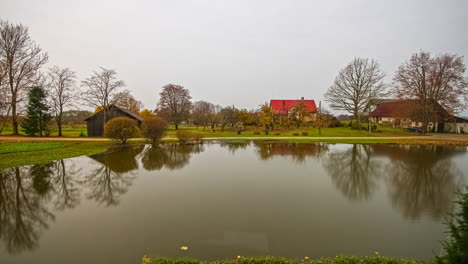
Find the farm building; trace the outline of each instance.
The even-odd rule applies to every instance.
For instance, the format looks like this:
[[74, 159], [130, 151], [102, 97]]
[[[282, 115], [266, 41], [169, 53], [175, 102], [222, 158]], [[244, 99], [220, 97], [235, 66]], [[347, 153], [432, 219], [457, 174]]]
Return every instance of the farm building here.
[[[404, 127], [417, 126], [421, 126], [422, 122], [418, 116], [418, 109], [420, 109], [420, 101], [416, 99], [408, 99], [404, 100], [392, 99], [385, 99], [383, 100], [376, 100], [372, 102], [374, 107], [370, 114], [372, 122], [380, 124]], [[466, 133], [468, 128], [468, 121], [462, 118], [457, 117], [451, 114], [445, 109], [440, 104], [436, 103], [433, 110], [433, 121], [428, 123], [428, 130], [441, 133], [443, 132], [452, 133]]]
[[[104, 117], [105, 112], [104, 109], [95, 113], [89, 117], [84, 120], [87, 122], [87, 132], [89, 137], [99, 137], [103, 136], [104, 132], [104, 124], [105, 126]], [[139, 127], [143, 119], [139, 116], [133, 113], [128, 110], [111, 104], [108, 108], [108, 114], [109, 116], [106, 122], [116, 117], [126, 117], [137, 121]]]

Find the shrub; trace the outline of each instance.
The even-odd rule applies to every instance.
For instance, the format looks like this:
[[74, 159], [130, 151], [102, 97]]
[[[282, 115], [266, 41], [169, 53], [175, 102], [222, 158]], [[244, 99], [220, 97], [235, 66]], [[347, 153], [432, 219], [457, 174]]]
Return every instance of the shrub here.
[[293, 133], [293, 136], [299, 136], [299, 133]]
[[333, 116], [330, 120], [329, 125], [329, 127], [343, 127], [344, 125], [339, 119]]
[[167, 122], [157, 117], [148, 117], [143, 120], [141, 130], [143, 136], [149, 140], [150, 140], [152, 145], [157, 145], [161, 139], [165, 134], [168, 126]]
[[308, 132], [306, 131], [305, 131], [300, 134], [303, 136], [308, 136]]
[[274, 135], [278, 136], [281, 135], [279, 132], [275, 132]]
[[194, 143], [201, 143], [202, 141], [202, 137], [200, 134], [196, 134], [188, 131], [179, 130], [178, 132], [177, 130], [176, 136], [181, 144], [187, 144], [191, 142]]
[[242, 122], [237, 122], [234, 127], [235, 130], [238, 135], [240, 135], [242, 131], [246, 130], [245, 129]]
[[104, 131], [104, 136], [110, 138], [117, 139], [115, 140], [120, 140], [122, 144], [126, 144], [126, 141], [130, 138], [135, 137], [138, 133], [138, 128], [135, 121], [129, 118], [123, 117], [117, 117], [110, 120], [105, 124]]
[[449, 217], [446, 221], [446, 225], [448, 228], [448, 233], [450, 234], [450, 238], [443, 242], [442, 244], [447, 254], [441, 257], [436, 257], [436, 262], [442, 264], [468, 263], [468, 194], [468, 186], [465, 186], [465, 193], [458, 191], [458, 199], [455, 203], [458, 205], [457, 212]]
[[261, 134], [261, 132], [257, 130], [256, 130], [252, 132], [254, 133], [253, 134], [257, 135]]

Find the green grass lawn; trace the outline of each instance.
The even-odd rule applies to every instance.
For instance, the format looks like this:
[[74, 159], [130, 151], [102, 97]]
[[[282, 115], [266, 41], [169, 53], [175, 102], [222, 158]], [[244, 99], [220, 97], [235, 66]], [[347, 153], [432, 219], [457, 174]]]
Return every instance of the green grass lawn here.
[[85, 155], [89, 155], [104, 152], [113, 143], [109, 142], [93, 142], [85, 141], [87, 142], [69, 141], [63, 142], [55, 141], [22, 141], [20, 142], [0, 142], [0, 170], [11, 167], [36, 164], [43, 163], [54, 160], [67, 158]]
[[[292, 128], [288, 130], [281, 128], [276, 128], [267, 135], [264, 134], [264, 130], [260, 127], [258, 128], [250, 126], [239, 135], [230, 127], [225, 128], [225, 132], [222, 132], [220, 127], [215, 128], [215, 132], [212, 132], [210, 127], [206, 127], [204, 131], [202, 127], [190, 126], [180, 126], [179, 130], [189, 131], [193, 133], [199, 134], [205, 137], [270, 137], [274, 136], [281, 137], [288, 137], [301, 136], [303, 132], [307, 132], [307, 137], [377, 137], [400, 136], [415, 136], [420, 134], [408, 132], [404, 132], [403, 128], [395, 128], [387, 126], [378, 126], [379, 132], [369, 133], [363, 130], [353, 130], [349, 127], [327, 128], [323, 128], [321, 134], [319, 134], [318, 129], [311, 127], [306, 127], [298, 129]], [[63, 127], [62, 131], [64, 137], [79, 137], [82, 131], [85, 137], [87, 133], [86, 126], [80, 126], [78, 127]], [[167, 132], [167, 136], [171, 137], [175, 137], [177, 130], [176, 131], [172, 125]], [[11, 127], [6, 127], [0, 135], [11, 135], [13, 132]], [[52, 131], [51, 136], [59, 136], [56, 129]], [[20, 129], [20, 134], [24, 135], [21, 128]], [[274, 134], [279, 133], [279, 136]]]
[[[312, 137], [383, 137], [406, 136], [418, 136], [418, 133], [404, 132], [403, 128], [395, 128], [387, 126], [378, 126], [379, 132], [369, 133], [363, 130], [353, 130], [349, 127], [327, 128], [323, 128], [320, 135], [317, 128], [310, 127], [306, 127], [298, 129], [293, 128], [288, 130], [282, 128], [278, 128], [270, 131], [269, 135], [265, 135], [263, 128], [249, 127], [239, 135], [230, 127], [226, 128], [224, 132], [222, 132], [220, 127], [216, 128], [214, 133], [208, 126], [204, 131], [202, 127], [188, 126], [180, 126], [179, 130], [189, 131], [193, 133], [199, 134], [205, 137], [270, 137], [274, 136], [283, 137], [294, 137], [296, 133], [301, 137], [303, 132], [307, 132], [307, 136]], [[175, 137], [177, 131], [171, 126], [166, 135], [170, 137]], [[260, 134], [253, 133], [255, 132], [260, 132]], [[279, 133], [279, 135], [275, 135], [275, 133]]]
[[[62, 133], [64, 137], [79, 137], [82, 131], [85, 136], [86, 136], [87, 134], [87, 130], [86, 126], [79, 126], [73, 127], [65, 126], [63, 127], [62, 128]], [[10, 126], [4, 128], [0, 135], [11, 135], [13, 132], [13, 128]], [[58, 136], [58, 131], [57, 129], [53, 129], [51, 135], [52, 136]], [[19, 131], [20, 135], [25, 135], [21, 127], [19, 127]]]

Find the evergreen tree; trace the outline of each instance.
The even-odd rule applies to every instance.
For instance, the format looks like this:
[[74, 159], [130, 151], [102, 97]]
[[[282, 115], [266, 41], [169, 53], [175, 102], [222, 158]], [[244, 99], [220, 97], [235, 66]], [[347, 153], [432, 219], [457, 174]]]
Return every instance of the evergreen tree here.
[[443, 246], [447, 254], [441, 257], [436, 257], [436, 262], [440, 264], [451, 264], [468, 263], [468, 186], [465, 186], [465, 193], [459, 192], [458, 195], [458, 200], [456, 203], [458, 207], [457, 213], [450, 216], [446, 223], [448, 227], [448, 233], [450, 234], [450, 238], [443, 242]]
[[47, 106], [45, 90], [41, 87], [36, 86], [31, 89], [28, 94], [27, 117], [22, 123], [23, 131], [29, 136], [34, 136], [36, 133], [42, 136], [42, 132], [46, 129], [51, 118], [51, 117], [48, 111], [49, 107]]

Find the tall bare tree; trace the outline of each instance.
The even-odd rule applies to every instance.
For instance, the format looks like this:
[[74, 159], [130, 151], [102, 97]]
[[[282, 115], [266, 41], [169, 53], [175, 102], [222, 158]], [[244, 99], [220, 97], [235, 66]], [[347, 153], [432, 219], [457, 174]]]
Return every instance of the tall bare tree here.
[[73, 71], [68, 68], [62, 68], [55, 66], [49, 70], [48, 75], [48, 95], [52, 102], [52, 109], [53, 115], [58, 127], [58, 136], [62, 136], [62, 122], [63, 112], [65, 108], [73, 105], [74, 101], [77, 97], [77, 92], [76, 75]]
[[116, 71], [112, 69], [108, 69], [101, 67], [99, 71], [93, 71], [92, 75], [80, 83], [86, 88], [86, 91], [81, 95], [85, 101], [85, 103], [92, 107], [97, 108], [103, 107], [104, 111], [104, 122], [107, 122], [109, 115], [108, 106], [115, 104], [119, 100], [119, 96], [122, 88], [125, 87], [125, 82], [121, 80], [118, 80]]
[[352, 114], [353, 114], [355, 119], [359, 119], [359, 112], [363, 112], [366, 108], [370, 100], [379, 96], [384, 91], [385, 87], [382, 81], [385, 75], [381, 70], [378, 62], [374, 59], [360, 58], [355, 58], [344, 68], [340, 71], [333, 84], [327, 91], [325, 95], [325, 100], [330, 103], [330, 107], [336, 110], [343, 110]]
[[11, 98], [8, 86], [7, 86], [5, 81], [6, 79], [6, 70], [0, 62], [0, 133], [2, 132], [8, 121], [10, 113], [11, 107]]
[[28, 28], [20, 24], [15, 25], [5, 21], [0, 21], [0, 62], [1, 66], [4, 70], [6, 84], [9, 88], [13, 130], [14, 134], [18, 134], [18, 105], [24, 98], [28, 89], [37, 83], [39, 70], [48, 60], [48, 55], [37, 45], [31, 39], [28, 32]]
[[164, 86], [160, 95], [160, 100], [158, 104], [160, 109], [167, 114], [169, 121], [173, 123], [176, 129], [178, 129], [179, 124], [188, 118], [190, 111], [192, 107], [191, 98], [189, 90], [180, 85], [170, 84]]
[[393, 91], [398, 98], [407, 99], [418, 99], [419, 103], [417, 116], [421, 118], [423, 133], [426, 131], [428, 123], [436, 116], [437, 103], [447, 110], [453, 113], [463, 109], [468, 103], [468, 83], [464, 77], [465, 67], [463, 61], [463, 57], [453, 54], [443, 54], [432, 58], [429, 52], [422, 51], [412, 55], [409, 61], [402, 64], [398, 69], [394, 77], [395, 86]]

